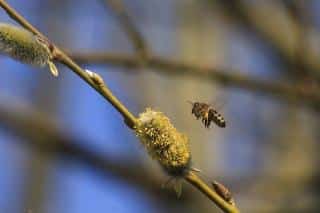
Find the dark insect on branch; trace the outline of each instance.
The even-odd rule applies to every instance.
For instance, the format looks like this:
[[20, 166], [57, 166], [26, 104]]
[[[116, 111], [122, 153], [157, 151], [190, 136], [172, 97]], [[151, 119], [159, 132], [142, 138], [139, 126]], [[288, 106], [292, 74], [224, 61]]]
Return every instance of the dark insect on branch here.
[[213, 107], [206, 103], [195, 102], [187, 101], [192, 104], [192, 113], [197, 119], [197, 121], [200, 117], [202, 120], [202, 122], [206, 128], [209, 128], [211, 123], [212, 122], [213, 122], [218, 126], [222, 128], [226, 127], [226, 122], [222, 115], [217, 112]]

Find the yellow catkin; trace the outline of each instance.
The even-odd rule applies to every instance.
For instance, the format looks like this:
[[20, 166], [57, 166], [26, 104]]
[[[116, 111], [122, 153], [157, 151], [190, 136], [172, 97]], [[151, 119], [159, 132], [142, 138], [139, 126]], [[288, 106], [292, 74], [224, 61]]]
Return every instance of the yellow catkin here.
[[189, 149], [188, 138], [184, 135], [177, 131], [177, 130], [171, 123], [168, 117], [167, 117], [161, 112], [154, 111], [148, 107], [146, 111], [140, 114], [138, 120], [139, 120], [139, 124], [135, 129], [137, 136], [145, 147], [152, 158], [157, 160], [160, 164], [165, 170], [168, 174], [176, 177], [183, 176], [190, 168], [191, 158], [191, 154]]
[[49, 44], [43, 39], [20, 27], [9, 24], [4, 23], [0, 23], [0, 53], [7, 55], [23, 63], [24, 63], [40, 67], [49, 66], [50, 71], [54, 76], [58, 76], [58, 71], [52, 61], [51, 62], [52, 57], [51, 52], [49, 48]]

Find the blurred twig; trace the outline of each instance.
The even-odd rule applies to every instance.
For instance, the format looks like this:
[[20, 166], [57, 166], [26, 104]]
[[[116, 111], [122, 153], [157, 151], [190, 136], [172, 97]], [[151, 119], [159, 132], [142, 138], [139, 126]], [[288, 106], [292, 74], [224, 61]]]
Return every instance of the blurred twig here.
[[308, 73], [308, 68], [306, 64], [307, 63], [308, 51], [308, 37], [310, 32], [311, 18], [306, 8], [306, 1], [294, 0], [289, 1], [285, 0], [280, 1], [284, 6], [289, 16], [295, 24], [297, 27], [297, 36], [296, 47], [294, 51], [295, 52], [293, 57], [294, 59], [294, 63], [296, 67], [296, 72], [300, 76], [304, 76], [305, 73]]
[[[46, 195], [48, 187], [50, 184], [50, 178], [55, 166], [54, 160], [58, 157], [52, 152], [45, 152], [39, 149], [30, 149], [30, 159], [25, 163], [28, 168], [28, 171], [24, 179], [25, 186], [24, 187], [24, 209], [32, 209], [32, 213], [41, 213], [45, 212], [46, 204]], [[45, 76], [41, 76], [35, 83], [35, 90], [33, 94], [32, 101], [38, 106], [46, 110], [47, 113], [54, 115], [58, 109], [59, 101], [59, 83], [53, 81]], [[37, 117], [36, 113], [23, 111], [20, 111], [20, 113], [16, 113], [12, 110], [7, 113], [7, 115], [18, 115], [21, 113], [26, 113], [25, 117], [32, 116]], [[12, 101], [11, 104], [1, 104], [0, 108], [4, 106], [11, 106], [7, 108], [15, 109], [17, 106], [12, 106]], [[9, 99], [0, 99], [6, 103], [7, 103]], [[43, 88], [46, 88], [47, 92], [43, 94]], [[34, 144], [41, 143], [41, 141], [37, 142], [35, 140]], [[16, 131], [10, 131], [15, 133], [19, 132], [16, 128]], [[53, 139], [52, 138], [48, 139], [48, 142]], [[29, 126], [25, 126], [25, 128], [29, 128]], [[22, 140], [26, 140], [25, 136]], [[32, 123], [30, 122], [22, 122], [25, 123]], [[44, 124], [45, 127], [49, 125]]]
[[138, 170], [130, 165], [124, 165], [118, 161], [114, 163], [104, 155], [98, 155], [100, 154], [87, 150], [79, 144], [90, 144], [90, 142], [67, 136], [58, 126], [55, 122], [50, 119], [47, 115], [37, 112], [27, 107], [16, 104], [0, 104], [0, 126], [20, 137], [28, 140], [22, 140], [32, 147], [43, 152], [61, 156], [71, 160], [81, 162], [91, 168], [105, 175], [114, 175], [118, 178], [122, 178], [132, 183], [134, 183], [150, 190], [156, 188], [155, 185], [161, 185], [161, 180], [147, 172], [142, 173]]
[[[308, 75], [318, 82], [320, 82], [320, 63], [317, 57], [311, 56], [312, 54], [308, 52], [305, 53], [304, 59], [308, 60], [302, 60], [296, 61], [296, 56], [295, 51], [297, 46], [300, 47], [299, 40], [299, 32], [303, 31], [304, 27], [301, 23], [294, 21], [290, 16], [286, 16], [293, 25], [293, 29], [291, 29], [291, 33], [287, 34], [283, 34], [281, 30], [277, 29], [275, 24], [273, 23], [277, 21], [272, 18], [272, 10], [265, 8], [261, 7], [265, 10], [269, 10], [268, 13], [271, 16], [263, 18], [260, 16], [258, 11], [254, 11], [251, 7], [248, 7], [247, 3], [241, 0], [230, 0], [226, 1], [222, 0], [217, 0], [223, 7], [225, 12], [232, 21], [248, 29], [253, 32], [261, 38], [266, 43], [270, 46], [281, 60], [281, 61], [285, 63], [288, 68], [287, 70], [289, 75], [293, 73], [299, 77], [297, 79], [305, 78], [307, 74]], [[293, 47], [288, 41], [288, 36], [295, 37], [295, 42]], [[305, 67], [307, 72], [297, 72], [296, 66], [301, 67]], [[263, 3], [273, 3], [278, 1], [267, 1]], [[215, 2], [211, 0], [207, 1]], [[296, 64], [301, 63], [303, 64]]]
[[129, 14], [127, 9], [122, 0], [101, 0], [106, 4], [104, 5], [109, 6], [117, 17], [123, 29], [126, 33], [131, 42], [139, 56], [141, 56], [143, 60], [147, 56], [148, 52], [148, 48], [149, 49], [145, 40], [140, 32], [132, 20], [132, 19]]
[[[320, 110], [320, 95], [317, 91], [310, 89], [305, 89], [282, 82], [278, 82], [268, 81], [256, 78], [237, 72], [230, 72], [217, 68], [194, 64], [182, 61], [161, 58], [161, 57], [150, 56], [147, 60], [146, 66], [157, 70], [158, 72], [170, 75], [185, 75], [194, 77], [205, 80], [212, 80], [227, 86], [246, 89], [252, 91], [265, 93], [271, 96], [278, 97], [286, 101], [292, 102], [304, 105], [307, 105], [316, 110]], [[139, 66], [139, 61], [137, 57], [131, 55], [104, 53], [71, 53], [73, 58], [80, 63], [89, 63], [108, 64], [130, 68], [134, 68]]]

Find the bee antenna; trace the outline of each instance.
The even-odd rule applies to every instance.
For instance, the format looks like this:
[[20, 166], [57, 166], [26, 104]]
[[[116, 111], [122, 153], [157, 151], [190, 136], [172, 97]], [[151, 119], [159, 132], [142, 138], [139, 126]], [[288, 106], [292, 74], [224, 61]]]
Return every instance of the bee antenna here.
[[189, 100], [186, 101], [192, 105], [195, 103]]

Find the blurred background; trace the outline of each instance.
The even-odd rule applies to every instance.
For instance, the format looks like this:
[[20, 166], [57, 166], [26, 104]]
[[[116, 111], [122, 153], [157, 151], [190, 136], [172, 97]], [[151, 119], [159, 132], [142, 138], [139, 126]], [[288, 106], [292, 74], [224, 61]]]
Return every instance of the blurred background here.
[[[161, 0], [100, 0], [95, 1], [83, 0], [7, 0], [9, 4], [55, 43], [69, 52], [83, 67], [99, 73], [116, 96], [136, 115], [147, 107], [152, 107], [167, 114], [175, 126], [190, 138], [194, 167], [198, 168], [211, 180], [218, 180], [230, 189], [241, 212], [319, 212], [319, 151], [320, 103], [319, 99], [320, 65], [320, 2], [316, 0], [272, 0], [268, 1], [248, 0]], [[179, 200], [172, 189], [160, 189], [162, 185], [168, 178], [155, 162], [151, 160], [132, 132], [124, 124], [120, 115], [96, 92], [70, 70], [58, 64], [60, 74], [57, 79], [53, 78], [47, 69], [37, 69], [1, 55], [0, 103], [0, 212], [29, 213], [146, 212], [222, 212], [215, 205], [188, 184], [184, 182], [182, 195]], [[191, 107], [187, 100], [211, 103], [227, 120], [227, 127], [223, 129], [214, 125], [208, 130], [191, 115]], [[166, 66], [148, 65], [144, 56], [150, 55], [166, 60], [197, 66], [199, 70], [168, 70]], [[210, 67], [230, 76], [248, 78], [259, 83], [252, 86], [209, 76]], [[291, 94], [272, 89], [273, 84], [291, 89], [299, 92]], [[14, 23], [4, 11], [0, 10], [0, 22]], [[260, 82], [266, 82], [270, 87], [259, 89]], [[301, 98], [300, 93], [316, 94]], [[98, 58], [96, 54], [108, 56]]]

